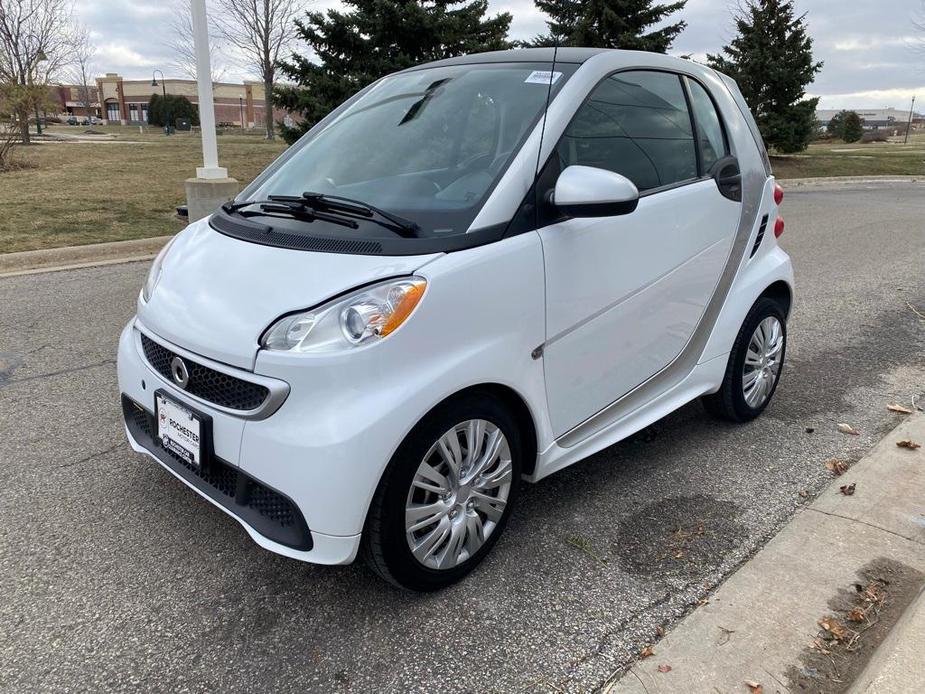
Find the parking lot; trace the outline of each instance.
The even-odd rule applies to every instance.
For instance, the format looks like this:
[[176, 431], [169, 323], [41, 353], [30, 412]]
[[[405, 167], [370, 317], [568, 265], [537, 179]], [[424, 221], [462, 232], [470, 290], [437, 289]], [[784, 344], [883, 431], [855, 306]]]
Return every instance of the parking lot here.
[[[789, 190], [782, 209], [788, 228], [781, 242], [794, 260], [797, 284], [785, 369], [775, 399], [762, 418], [745, 426], [713, 422], [695, 402], [633, 437], [535, 485], [526, 485], [507, 531], [483, 565], [463, 583], [435, 595], [397, 592], [360, 565], [338, 568], [313, 566], [277, 557], [255, 546], [238, 524], [188, 490], [153, 462], [131, 453], [122, 429], [114, 362], [118, 333], [130, 316], [148, 264], [138, 263], [0, 279], [0, 678], [2, 691], [148, 690], [153, 691], [587, 691], [597, 689], [699, 601], [774, 534], [830, 478], [823, 461], [835, 456], [856, 459], [897, 421], [885, 406], [925, 395], [925, 186], [903, 183]], [[860, 436], [838, 433], [839, 422], [851, 423]]]

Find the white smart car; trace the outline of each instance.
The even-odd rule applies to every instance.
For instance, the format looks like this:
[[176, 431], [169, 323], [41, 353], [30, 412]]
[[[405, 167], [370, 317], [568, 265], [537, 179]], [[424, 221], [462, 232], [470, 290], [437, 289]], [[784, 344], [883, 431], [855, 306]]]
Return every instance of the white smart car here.
[[714, 413], [739, 422], [754, 418], [768, 405], [781, 374], [792, 293], [792, 264], [775, 240], [783, 230], [781, 200], [759, 132], [734, 82], [704, 66], [657, 54], [613, 50], [558, 49], [529, 49], [468, 56], [415, 67], [374, 82], [336, 109], [221, 210], [181, 232], [155, 260], [118, 351], [119, 382], [129, 443], [239, 521], [260, 546], [295, 559], [326, 564], [351, 563], [359, 552], [386, 579], [413, 590], [434, 590], [461, 578], [481, 561], [498, 539], [514, 507], [521, 478], [533, 482], [619, 441], [698, 397]]

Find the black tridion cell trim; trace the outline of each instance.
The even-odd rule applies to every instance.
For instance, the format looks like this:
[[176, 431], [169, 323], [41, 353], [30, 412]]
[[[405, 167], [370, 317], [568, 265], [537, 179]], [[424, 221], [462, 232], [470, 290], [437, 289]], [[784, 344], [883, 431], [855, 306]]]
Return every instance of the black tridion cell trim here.
[[133, 438], [167, 467], [185, 481], [240, 518], [267, 539], [300, 551], [310, 551], [313, 546], [312, 536], [304, 517], [296, 504], [288, 497], [247, 474], [242, 470], [214, 456], [211, 450], [204, 457], [204, 465], [197, 467], [162, 447], [156, 437], [155, 415], [123, 393], [121, 400], [126, 425]]
[[750, 254], [748, 258], [754, 257], [762, 242], [769, 220], [769, 215], [765, 214], [762, 218], [758, 232]]
[[[211, 216], [209, 223], [212, 229], [226, 236], [257, 244], [294, 250], [363, 255], [417, 255], [465, 250], [497, 241], [503, 237], [506, 224], [491, 226], [469, 232], [438, 237], [411, 238], [394, 235], [386, 237], [365, 237], [353, 239], [342, 236], [321, 236], [313, 234], [303, 234], [275, 227], [267, 223], [257, 222], [220, 209]], [[326, 223], [322, 221], [314, 221], [309, 224], [324, 227]], [[303, 221], [296, 224], [308, 224]]]

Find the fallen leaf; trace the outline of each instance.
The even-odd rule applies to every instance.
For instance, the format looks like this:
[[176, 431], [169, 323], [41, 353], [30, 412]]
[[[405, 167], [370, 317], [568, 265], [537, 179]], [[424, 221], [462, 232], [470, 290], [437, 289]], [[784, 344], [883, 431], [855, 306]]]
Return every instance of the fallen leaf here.
[[745, 684], [749, 689], [752, 694], [763, 694], [763, 688], [761, 684], [753, 681], [744, 681]]
[[856, 483], [852, 483], [848, 485], [844, 485], [840, 487], [840, 491], [843, 495], [847, 496], [851, 496], [855, 493]]
[[912, 410], [900, 405], [896, 404], [892, 404], [887, 407], [888, 410], [899, 413], [904, 414], [912, 414], [913, 412]]
[[707, 598], [703, 598], [699, 600], [698, 599], [697, 605], [701, 606], [706, 605], [710, 603], [710, 600]]
[[672, 667], [671, 666], [666, 664], [663, 664], [658, 666], [658, 671], [662, 673], [666, 673], [671, 671]]
[[866, 620], [866, 614], [860, 607], [856, 607], [851, 610], [847, 616], [847, 619], [852, 622], [860, 623]]
[[843, 640], [847, 635], [847, 631], [835, 618], [829, 617], [818, 621], [820, 626], [837, 640]]
[[837, 423], [837, 429], [842, 433], [853, 435], [859, 435], [859, 432], [853, 428], [850, 424], [844, 423]]
[[826, 649], [821, 641], [818, 638], [813, 640], [813, 647], [817, 649], [821, 653], [824, 655], [829, 655], [831, 650]]
[[839, 476], [848, 470], [848, 464], [846, 461], [838, 459], [831, 459], [825, 462], [825, 467], [836, 475]]
[[799, 492], [799, 496], [802, 498], [806, 498], [809, 496], [809, 492], [806, 490], [802, 490]]
[[920, 448], [922, 445], [910, 439], [907, 439], [896, 442], [897, 447], [913, 450]]
[[644, 659], [651, 656], [655, 654], [654, 650], [651, 645], [646, 645], [640, 652], [640, 657]]
[[665, 632], [664, 628], [660, 625], [657, 625], [655, 630], [657, 635], [661, 638], [665, 636]]

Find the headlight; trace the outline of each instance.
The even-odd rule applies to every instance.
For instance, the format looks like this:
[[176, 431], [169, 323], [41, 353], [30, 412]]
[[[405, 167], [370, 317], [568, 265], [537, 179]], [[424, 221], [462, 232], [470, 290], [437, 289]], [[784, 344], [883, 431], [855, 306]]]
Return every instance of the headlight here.
[[172, 244], [176, 238], [175, 235], [162, 249], [155, 258], [150, 269], [147, 277], [142, 289], [142, 297], [145, 303], [149, 301], [156, 287], [161, 275], [163, 262]]
[[312, 310], [297, 313], [281, 318], [266, 331], [261, 341], [262, 348], [278, 351], [309, 352], [329, 351], [354, 347], [383, 339], [400, 327], [414, 310], [424, 293], [427, 282], [421, 277], [410, 277], [368, 287]]

